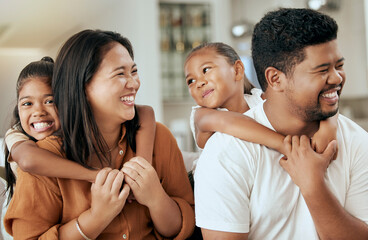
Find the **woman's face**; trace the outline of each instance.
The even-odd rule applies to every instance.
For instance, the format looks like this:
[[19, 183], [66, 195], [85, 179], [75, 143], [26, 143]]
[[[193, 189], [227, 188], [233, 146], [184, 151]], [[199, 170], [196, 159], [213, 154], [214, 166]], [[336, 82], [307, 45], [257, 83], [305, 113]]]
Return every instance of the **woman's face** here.
[[105, 123], [112, 124], [120, 124], [133, 118], [135, 114], [134, 106], [136, 94], [140, 86], [140, 84], [137, 67], [133, 60], [130, 56], [126, 48], [119, 43], [112, 43], [112, 47], [107, 51], [103, 57], [99, 67], [92, 78], [86, 86], [86, 92], [87, 98], [92, 108], [93, 113], [96, 120], [97, 124], [101, 124]]
[[18, 106], [19, 115], [22, 127], [27, 134], [33, 137], [38, 140], [44, 139], [46, 137], [50, 135], [60, 128], [60, 124], [57, 112], [55, 108], [54, 103], [52, 91], [51, 87], [47, 84], [47, 80], [39, 77], [26, 79], [26, 81], [19, 91]]

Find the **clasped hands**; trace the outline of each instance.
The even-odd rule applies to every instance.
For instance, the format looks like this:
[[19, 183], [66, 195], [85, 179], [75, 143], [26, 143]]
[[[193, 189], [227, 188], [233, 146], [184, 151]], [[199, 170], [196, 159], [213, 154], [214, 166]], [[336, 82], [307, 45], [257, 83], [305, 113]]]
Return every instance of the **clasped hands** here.
[[163, 191], [160, 181], [154, 168], [144, 158], [138, 157], [134, 157], [124, 164], [121, 170], [108, 168], [101, 169], [96, 177], [95, 183], [92, 184], [91, 191], [91, 211], [96, 216], [112, 220], [115, 216], [121, 212], [127, 200], [131, 202], [128, 197], [131, 190], [134, 195], [134, 198], [137, 202], [150, 208], [153, 207], [160, 202], [160, 197]]

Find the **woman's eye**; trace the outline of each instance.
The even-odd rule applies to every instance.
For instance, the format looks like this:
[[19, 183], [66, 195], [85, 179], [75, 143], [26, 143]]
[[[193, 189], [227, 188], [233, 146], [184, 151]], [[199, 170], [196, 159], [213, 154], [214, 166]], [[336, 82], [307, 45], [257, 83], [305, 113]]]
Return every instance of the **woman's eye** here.
[[189, 79], [188, 81], [187, 79], [187, 84], [188, 86], [193, 83], [195, 83], [195, 80], [193, 79]]
[[50, 100], [46, 100], [46, 104], [53, 104], [54, 102], [54, 100], [52, 99], [48, 99]]
[[203, 67], [203, 73], [206, 73], [210, 68], [209, 67], [205, 67], [204, 69]]
[[133, 68], [132, 73], [137, 73], [138, 71], [138, 69], [134, 69]]

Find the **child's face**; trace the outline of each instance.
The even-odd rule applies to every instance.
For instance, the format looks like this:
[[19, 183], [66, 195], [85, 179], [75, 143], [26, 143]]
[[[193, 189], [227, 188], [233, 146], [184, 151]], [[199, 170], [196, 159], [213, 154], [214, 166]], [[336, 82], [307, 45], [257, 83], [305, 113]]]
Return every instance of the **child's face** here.
[[204, 48], [204, 49], [199, 50], [186, 61], [184, 68], [186, 80], [191, 95], [198, 105], [209, 108], [227, 108], [230, 103], [232, 97], [236, 92], [237, 87], [235, 77], [236, 74], [234, 66], [230, 65], [225, 57], [215, 52], [215, 49], [208, 49]]
[[46, 80], [39, 77], [27, 79], [19, 93], [18, 106], [19, 114], [22, 127], [26, 133], [38, 140], [44, 139], [46, 137], [50, 135], [60, 128], [60, 124], [56, 110], [54, 105], [52, 89], [46, 82]]

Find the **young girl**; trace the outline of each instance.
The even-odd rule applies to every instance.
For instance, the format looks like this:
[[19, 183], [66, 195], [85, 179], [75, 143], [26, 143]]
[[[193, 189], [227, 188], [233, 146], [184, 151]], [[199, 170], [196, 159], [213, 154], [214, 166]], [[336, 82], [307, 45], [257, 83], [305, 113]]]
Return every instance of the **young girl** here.
[[[52, 136], [37, 142], [39, 146], [87, 167], [100, 169], [94, 183], [72, 179], [53, 178], [27, 173], [19, 169], [16, 189], [5, 218], [5, 228], [17, 239], [39, 238], [44, 239], [158, 239], [169, 238], [186, 239], [194, 229], [193, 195], [180, 151], [173, 136], [163, 125], [156, 123], [152, 160], [152, 164], [141, 157], [135, 157], [135, 142], [139, 123], [134, 106], [135, 98], [140, 85], [137, 67], [133, 59], [133, 50], [129, 40], [114, 32], [95, 30], [86, 30], [73, 35], [60, 49], [54, 68], [53, 85], [55, 104], [58, 110], [60, 121], [61, 136]], [[136, 200], [130, 204], [125, 204], [131, 188]]]
[[[9, 192], [8, 201], [13, 194], [13, 189], [16, 179], [16, 167], [19, 166], [23, 171], [45, 176], [83, 180], [94, 182], [96, 176], [98, 171], [89, 169], [84, 167], [79, 164], [60, 157], [46, 150], [37, 147], [35, 141], [41, 140], [51, 135], [60, 128], [60, 124], [56, 110], [53, 101], [53, 96], [51, 88], [51, 80], [53, 72], [53, 60], [46, 56], [42, 60], [30, 63], [22, 70], [18, 79], [16, 88], [18, 103], [13, 112], [14, 118], [14, 123], [12, 128], [8, 130], [5, 136], [6, 147], [5, 154], [7, 160], [6, 165], [7, 192]], [[137, 106], [138, 114], [141, 120], [140, 129], [137, 133], [137, 155], [142, 157], [150, 162], [152, 161], [153, 141], [155, 132], [155, 123], [153, 109], [148, 106]], [[114, 149], [109, 149], [105, 152], [110, 152]], [[135, 198], [130, 196], [130, 200]]]
[[[261, 144], [276, 150], [286, 155], [283, 142], [284, 136], [271, 130], [256, 122], [252, 119], [242, 114], [259, 103], [263, 102], [266, 97], [261, 90], [254, 88], [244, 74], [244, 67], [238, 55], [233, 48], [223, 43], [204, 43], [191, 51], [187, 57], [184, 67], [186, 81], [191, 95], [199, 106], [193, 108], [191, 116], [191, 126], [197, 145], [202, 149], [209, 138], [216, 131], [228, 134], [244, 140]], [[319, 152], [323, 152], [330, 141], [336, 138], [336, 117], [326, 121], [322, 121], [320, 125], [320, 129], [312, 139], [312, 143], [315, 149]]]

